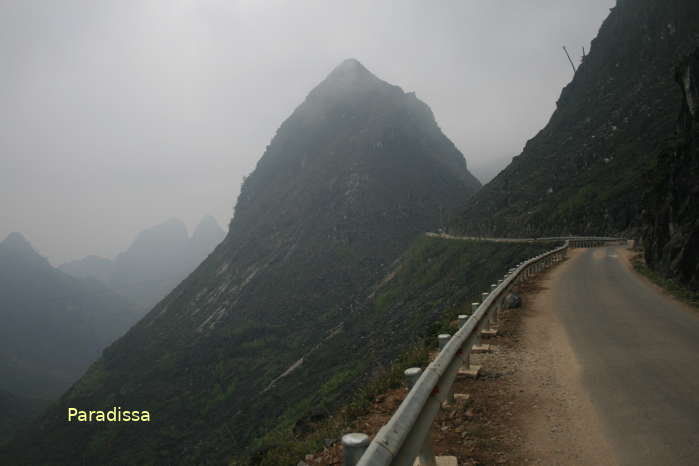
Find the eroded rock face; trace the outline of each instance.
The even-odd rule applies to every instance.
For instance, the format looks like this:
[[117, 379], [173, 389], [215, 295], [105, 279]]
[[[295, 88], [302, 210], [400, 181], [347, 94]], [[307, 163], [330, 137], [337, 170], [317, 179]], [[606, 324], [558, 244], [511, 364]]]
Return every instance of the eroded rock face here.
[[657, 166], [649, 175], [649, 181], [653, 187], [646, 197], [645, 228], [643, 238], [646, 261], [650, 267], [669, 278], [674, 279], [696, 291], [699, 291], [699, 271], [697, 259], [699, 258], [699, 47], [683, 61], [676, 69], [676, 79], [682, 91], [682, 105], [676, 131], [668, 146], [659, 156]]

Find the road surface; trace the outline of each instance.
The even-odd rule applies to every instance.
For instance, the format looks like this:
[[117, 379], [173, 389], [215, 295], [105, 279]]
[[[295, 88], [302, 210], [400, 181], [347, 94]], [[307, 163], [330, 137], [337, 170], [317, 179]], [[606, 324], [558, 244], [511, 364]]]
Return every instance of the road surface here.
[[629, 251], [620, 247], [602, 247], [577, 251], [553, 278], [549, 284], [553, 310], [562, 324], [581, 368], [581, 381], [601, 422], [602, 432], [622, 465], [699, 465], [699, 312], [675, 301], [631, 270], [627, 258]]

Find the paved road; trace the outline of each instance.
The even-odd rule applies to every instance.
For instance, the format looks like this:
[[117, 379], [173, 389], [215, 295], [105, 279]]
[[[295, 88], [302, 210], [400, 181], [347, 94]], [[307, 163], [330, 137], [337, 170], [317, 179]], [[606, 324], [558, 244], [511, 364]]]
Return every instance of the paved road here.
[[583, 383], [600, 415], [605, 433], [623, 465], [699, 465], [699, 312], [692, 311], [668, 298], [630, 270], [623, 258], [625, 250], [617, 247], [587, 249], [574, 257], [552, 285], [553, 304], [568, 334], [575, 353], [583, 367]]

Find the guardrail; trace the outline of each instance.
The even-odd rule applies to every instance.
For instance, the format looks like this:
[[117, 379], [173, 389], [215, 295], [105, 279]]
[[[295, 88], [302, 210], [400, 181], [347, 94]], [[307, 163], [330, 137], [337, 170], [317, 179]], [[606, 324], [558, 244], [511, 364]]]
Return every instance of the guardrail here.
[[344, 466], [413, 466], [417, 458], [421, 466], [436, 466], [436, 459], [431, 445], [430, 434], [432, 423], [443, 403], [454, 401], [452, 386], [461, 369], [470, 370], [470, 355], [482, 333], [492, 332], [499, 318], [499, 313], [513, 286], [542, 271], [565, 258], [569, 248], [590, 247], [625, 243], [626, 239], [606, 237], [558, 237], [554, 238], [537, 238], [536, 241], [565, 241], [564, 245], [523, 262], [509, 271], [501, 281], [492, 285], [490, 291], [481, 293], [481, 303], [472, 303], [473, 314], [459, 316], [460, 329], [452, 336], [444, 334], [439, 336], [440, 353], [425, 369], [412, 368], [405, 371], [410, 391], [389, 421], [378, 432], [371, 442], [366, 434], [354, 433], [343, 436]]

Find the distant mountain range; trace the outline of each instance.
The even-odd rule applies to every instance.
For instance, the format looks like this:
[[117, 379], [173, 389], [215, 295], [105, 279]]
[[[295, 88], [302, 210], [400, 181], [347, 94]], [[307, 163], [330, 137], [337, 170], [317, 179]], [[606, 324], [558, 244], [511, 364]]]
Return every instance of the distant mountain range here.
[[212, 216], [205, 216], [189, 238], [184, 222], [177, 219], [171, 219], [140, 232], [126, 251], [121, 253], [113, 260], [95, 256], [90, 256], [60, 265], [59, 269], [77, 278], [95, 278], [114, 291], [127, 299], [139, 310], [147, 311], [165, 296], [206, 258], [225, 237], [225, 233]]
[[87, 368], [89, 364], [98, 358], [103, 348], [125, 332], [137, 320], [138, 315], [126, 301], [95, 279], [76, 279], [51, 266], [47, 260], [38, 254], [20, 233], [11, 233], [0, 245], [0, 389], [16, 395], [48, 399], [56, 397], [66, 390]]

